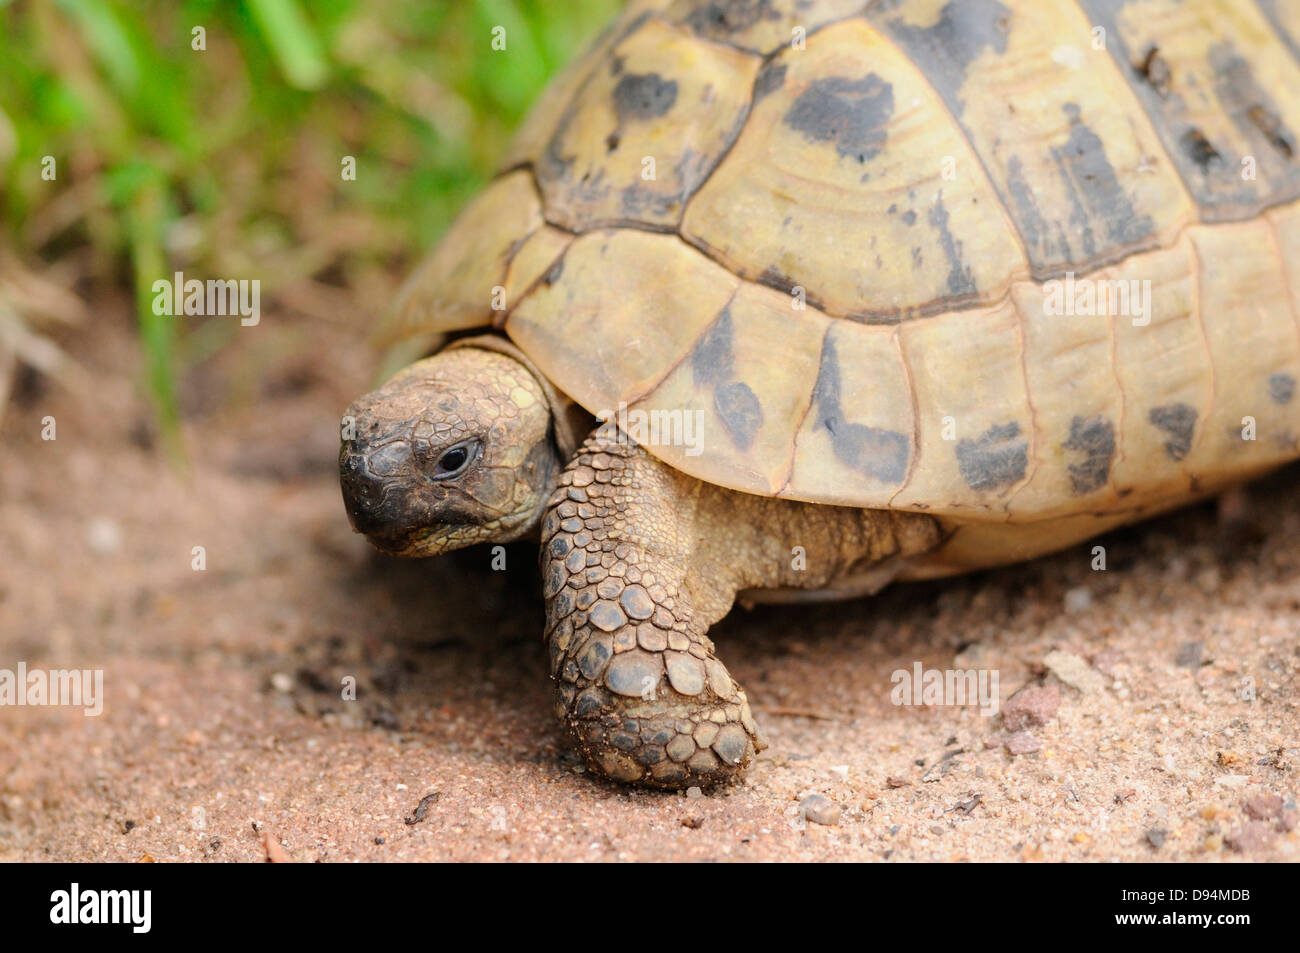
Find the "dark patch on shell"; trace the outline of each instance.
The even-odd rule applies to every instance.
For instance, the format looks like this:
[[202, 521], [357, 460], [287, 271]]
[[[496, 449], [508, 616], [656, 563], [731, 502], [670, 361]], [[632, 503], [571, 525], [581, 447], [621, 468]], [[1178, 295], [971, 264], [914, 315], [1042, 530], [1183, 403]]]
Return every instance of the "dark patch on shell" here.
[[1222, 155], [1199, 128], [1189, 128], [1180, 139], [1180, 145], [1185, 155], [1206, 175], [1222, 166], [1223, 162]]
[[1054, 157], [1072, 192], [1081, 196], [1091, 219], [1105, 223], [1107, 237], [1112, 243], [1124, 245], [1137, 243], [1153, 235], [1154, 225], [1149, 216], [1137, 215], [1106, 154], [1104, 143], [1082, 119], [1079, 107], [1071, 102], [1063, 106], [1071, 124], [1070, 138], [1062, 149], [1054, 150]]
[[673, 107], [677, 98], [678, 86], [675, 80], [666, 80], [656, 73], [646, 74], [627, 74], [621, 77], [613, 92], [614, 105], [620, 126], [626, 121], [641, 121], [661, 117]]
[[1028, 463], [1028, 442], [1020, 437], [1021, 428], [1018, 422], [1012, 421], [1006, 424], [992, 426], [976, 439], [959, 439], [955, 450], [962, 478], [972, 490], [986, 490], [1013, 485], [1024, 478]]
[[573, 107], [571, 105], [569, 109], [562, 117], [547, 143], [538, 160], [537, 174], [540, 182], [566, 180], [571, 177], [574, 158], [562, 155], [560, 149], [561, 136], [567, 129], [572, 120]]
[[976, 287], [970, 267], [962, 264], [962, 243], [955, 240], [948, 226], [949, 214], [944, 207], [941, 192], [928, 214], [928, 222], [937, 232], [941, 248], [949, 265], [949, 271], [946, 281], [949, 294], [953, 296], [971, 295], [975, 293]]
[[760, 403], [750, 387], [742, 382], [731, 382], [717, 388], [714, 397], [714, 405], [733, 443], [742, 451], [749, 450], [762, 423], [763, 415]]
[[914, 62], [925, 64], [927, 76], [953, 111], [960, 115], [964, 108], [959, 92], [964, 83], [969, 66], [985, 49], [992, 49], [1000, 55], [1005, 53], [1012, 20], [1010, 9], [996, 0], [950, 0], [942, 9], [938, 19], [932, 26], [920, 28], [896, 19], [888, 23], [889, 31], [905, 48]]
[[1153, 408], [1149, 413], [1148, 418], [1151, 423], [1170, 437], [1164, 444], [1167, 456], [1176, 461], [1184, 460], [1191, 448], [1198, 414], [1195, 409], [1183, 402]]
[[1135, 70], [1155, 92], [1163, 98], [1168, 95], [1172, 74], [1167, 62], [1160, 55], [1158, 45], [1151, 45], [1141, 63], [1135, 65]]
[[733, 333], [733, 323], [729, 306], [724, 308], [705, 332], [693, 351], [691, 358], [694, 385], [698, 388], [712, 388], [730, 379], [734, 368]]
[[698, 389], [713, 389], [714, 407], [734, 445], [743, 452], [750, 449], [763, 421], [763, 412], [758, 398], [746, 383], [733, 380], [735, 362], [734, 355], [734, 329], [730, 308], [726, 307], [706, 331], [692, 352], [691, 361], [693, 382]]
[[620, 207], [624, 216], [630, 219], [639, 219], [642, 215], [661, 216], [676, 214], [681, 205], [681, 198], [675, 194], [665, 194], [653, 191], [637, 184], [624, 187], [620, 192]]
[[855, 81], [844, 77], [828, 77], [813, 82], [795, 101], [784, 117], [785, 124], [803, 134], [809, 142], [833, 143], [839, 155], [863, 163], [876, 156], [883, 148], [887, 139], [887, 127], [894, 110], [893, 86], [872, 73]]
[[552, 263], [542, 277], [542, 282], [548, 286], [554, 285], [559, 279], [563, 272], [565, 264], [564, 258], [561, 257]]
[[847, 466], [887, 483], [899, 483], [906, 475], [910, 458], [910, 438], [905, 434], [846, 421], [841, 407], [839, 362], [836, 349], [828, 331], [822, 350], [818, 377], [813, 396], [818, 427], [824, 427], [830, 435], [834, 455]]
[[1113, 424], [1103, 416], [1098, 415], [1090, 418], [1076, 416], [1072, 419], [1069, 439], [1062, 445], [1064, 450], [1083, 454], [1083, 459], [1067, 467], [1071, 479], [1072, 491], [1076, 496], [1096, 491], [1107, 482], [1116, 448], [1115, 429]]
[[1247, 111], [1247, 115], [1253, 124], [1283, 156], [1290, 160], [1295, 155], [1296, 145], [1294, 136], [1281, 120], [1277, 113], [1261, 105], [1254, 105]]
[[1277, 403], [1283, 405], [1290, 403], [1296, 392], [1297, 380], [1292, 374], [1280, 372], [1270, 375], [1268, 381], [1269, 393], [1272, 400]]
[[791, 295], [796, 283], [773, 266], [768, 265], [758, 277], [758, 281], [767, 286]]
[[753, 97], [756, 102], [783, 86], [787, 75], [787, 64], [773, 60], [764, 64], [755, 80]]
[[1225, 41], [1215, 45], [1209, 52], [1209, 61], [1215, 77], [1215, 92], [1221, 106], [1248, 139], [1262, 135], [1284, 160], [1290, 160], [1295, 154], [1295, 136], [1280, 118], [1279, 111], [1269, 95], [1257, 82], [1249, 62], [1236, 51], [1231, 44]]
[[[1041, 213], [1025, 176], [1023, 163], [1018, 156], [1011, 156], [1007, 163], [1007, 187], [1010, 194], [1013, 215], [1032, 257], [1041, 259], [1051, 254], [1055, 250], [1048, 235], [1048, 223]], [[1068, 250], [1060, 249], [1064, 256], [1068, 258]]]
[[771, 0], [712, 0], [696, 8], [685, 20], [686, 24], [700, 36], [716, 39], [725, 39], [735, 34], [749, 29], [764, 19], [777, 19], [780, 13], [771, 6]]
[[824, 311], [828, 310], [824, 303], [796, 280], [782, 272], [774, 266], [769, 265], [755, 280], [759, 283], [788, 295], [793, 295], [796, 287], [804, 287], [803, 300], [808, 306]]

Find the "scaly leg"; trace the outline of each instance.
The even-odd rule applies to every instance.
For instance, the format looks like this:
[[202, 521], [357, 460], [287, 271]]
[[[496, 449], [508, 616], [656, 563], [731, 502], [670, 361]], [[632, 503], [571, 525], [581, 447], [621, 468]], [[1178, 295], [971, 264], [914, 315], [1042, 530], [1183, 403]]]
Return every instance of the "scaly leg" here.
[[[770, 587], [819, 588], [876, 564], [927, 551], [939, 542], [939, 529], [928, 516], [807, 504], [748, 495], [707, 484], [678, 472], [629, 441], [597, 429], [564, 471], [543, 521], [541, 559], [547, 608], [546, 633], [553, 675], [559, 686], [558, 712], [592, 767], [614, 780], [665, 788], [705, 785], [737, 778], [765, 745], [743, 690], [715, 655], [707, 629], [729, 611], [738, 590]], [[790, 556], [795, 546], [803, 548], [806, 564]]]

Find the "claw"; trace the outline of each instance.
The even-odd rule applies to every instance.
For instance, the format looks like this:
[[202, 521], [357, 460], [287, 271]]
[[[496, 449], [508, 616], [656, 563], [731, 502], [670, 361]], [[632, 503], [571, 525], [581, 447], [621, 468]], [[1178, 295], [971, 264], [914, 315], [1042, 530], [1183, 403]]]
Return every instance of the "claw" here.
[[574, 706], [563, 717], [591, 767], [615, 781], [665, 789], [712, 786], [739, 779], [765, 745], [743, 693], [736, 689], [736, 702], [715, 698], [705, 702], [667, 689], [651, 700], [625, 698], [593, 686], [576, 695]]

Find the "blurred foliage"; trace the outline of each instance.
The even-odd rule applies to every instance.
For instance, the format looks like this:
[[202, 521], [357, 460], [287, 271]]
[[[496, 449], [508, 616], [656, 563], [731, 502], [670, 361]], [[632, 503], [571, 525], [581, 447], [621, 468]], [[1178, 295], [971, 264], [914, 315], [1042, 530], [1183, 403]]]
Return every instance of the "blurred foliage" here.
[[[74, 257], [81, 278], [115, 281], [133, 289], [150, 390], [165, 431], [176, 423], [175, 376], [196, 353], [220, 348], [239, 322], [207, 322], [216, 341], [152, 313], [151, 282], [183, 269], [188, 277], [261, 278], [263, 305], [281, 289], [304, 280], [362, 289], [378, 287], [373, 275], [400, 270], [433, 241], [468, 197], [490, 176], [511, 132], [545, 83], [622, 5], [615, 0], [0, 0], [0, 241], [32, 268]], [[342, 157], [356, 157], [357, 181], [342, 181]], [[506, 50], [492, 50], [492, 31], [505, 27]], [[53, 182], [40, 175], [47, 155], [56, 162]]]

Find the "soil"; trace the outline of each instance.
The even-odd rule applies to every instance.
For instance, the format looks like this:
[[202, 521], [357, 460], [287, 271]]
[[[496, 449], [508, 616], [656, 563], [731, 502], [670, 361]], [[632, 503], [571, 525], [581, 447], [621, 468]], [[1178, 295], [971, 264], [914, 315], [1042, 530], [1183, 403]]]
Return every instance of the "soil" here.
[[[1258, 532], [1225, 534], [1210, 504], [1103, 537], [1107, 569], [1094, 571], [1092, 543], [1031, 564], [947, 581], [899, 586], [870, 599], [838, 604], [738, 609], [712, 633], [724, 659], [749, 692], [771, 742], [742, 784], [712, 794], [631, 792], [593, 778], [571, 751], [551, 712], [534, 551], [510, 546], [505, 571], [493, 571], [486, 548], [417, 563], [381, 557], [348, 528], [335, 475], [338, 415], [371, 381], [376, 359], [362, 344], [371, 314], [336, 293], [333, 307], [265, 314], [259, 326], [227, 331], [231, 343], [182, 380], [185, 466], [169, 463], [152, 429], [127, 307], [111, 302], [64, 344], [87, 372], [81, 393], [28, 377], [4, 414], [0, 463], [0, 669], [102, 668], [103, 714], [53, 707], [0, 707], [0, 860], [314, 861], [381, 860], [1300, 860], [1296, 781], [1300, 758], [1300, 486], [1293, 466], [1252, 489]], [[997, 669], [1002, 702], [1029, 686], [1004, 719], [969, 707], [894, 706], [891, 674], [920, 662], [927, 669]], [[40, 439], [44, 416], [56, 418], [57, 440]]]

